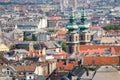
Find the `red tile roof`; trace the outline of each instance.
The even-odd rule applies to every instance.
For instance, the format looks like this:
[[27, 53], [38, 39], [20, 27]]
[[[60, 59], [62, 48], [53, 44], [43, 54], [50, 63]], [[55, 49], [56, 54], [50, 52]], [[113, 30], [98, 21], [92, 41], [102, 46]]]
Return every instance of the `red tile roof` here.
[[99, 65], [106, 65], [119, 64], [119, 57], [117, 56], [85, 56], [84, 59], [83, 63], [86, 64], [90, 65], [94, 63], [94, 64]]
[[54, 54], [52, 55], [56, 58], [66, 58], [66, 54], [68, 54], [66, 52], [62, 50], [63, 51], [59, 54]]
[[90, 30], [99, 30], [103, 29], [99, 26], [94, 26], [90, 27]]
[[51, 20], [59, 20], [63, 18], [60, 16], [49, 16], [48, 19]]
[[66, 71], [72, 70], [77, 63], [77, 62], [70, 63], [68, 62], [67, 64], [63, 64], [65, 63], [61, 61], [62, 62], [58, 62], [57, 64], [57, 68], [62, 68]]
[[112, 46], [98, 45], [80, 45], [79, 49], [80, 47], [80, 53], [87, 53], [87, 52], [91, 54], [96, 53], [94, 52], [102, 54], [104, 51], [104, 50], [109, 49], [111, 49], [111, 53], [114, 54], [120, 54], [120, 46]]

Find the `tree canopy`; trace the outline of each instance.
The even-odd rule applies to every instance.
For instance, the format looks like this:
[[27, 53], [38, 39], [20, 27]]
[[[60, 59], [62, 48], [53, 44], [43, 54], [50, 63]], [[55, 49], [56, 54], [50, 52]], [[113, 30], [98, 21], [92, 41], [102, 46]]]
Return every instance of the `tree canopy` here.
[[57, 42], [61, 45], [62, 49], [62, 50], [66, 51], [66, 42], [62, 41]]
[[48, 32], [57, 32], [57, 30], [53, 29], [49, 29]]
[[102, 28], [105, 30], [120, 30], [120, 25], [108, 25]]

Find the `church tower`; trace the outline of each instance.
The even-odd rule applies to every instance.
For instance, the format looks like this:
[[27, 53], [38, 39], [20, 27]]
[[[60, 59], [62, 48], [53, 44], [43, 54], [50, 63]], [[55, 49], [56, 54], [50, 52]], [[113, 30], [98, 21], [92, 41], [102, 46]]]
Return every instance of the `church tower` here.
[[66, 46], [67, 50], [66, 48], [67, 53], [71, 54], [76, 53], [80, 52], [79, 51], [79, 30], [78, 26], [75, 22], [75, 16], [73, 10], [70, 14], [70, 17], [69, 22], [67, 27], [68, 31], [66, 35]]
[[91, 37], [89, 30], [89, 26], [91, 26], [86, 22], [87, 18], [86, 17], [85, 10], [83, 8], [81, 15], [81, 25], [80, 23], [79, 28], [80, 32], [79, 30], [80, 34], [80, 44], [87, 45], [85, 44], [90, 44], [91, 38]]

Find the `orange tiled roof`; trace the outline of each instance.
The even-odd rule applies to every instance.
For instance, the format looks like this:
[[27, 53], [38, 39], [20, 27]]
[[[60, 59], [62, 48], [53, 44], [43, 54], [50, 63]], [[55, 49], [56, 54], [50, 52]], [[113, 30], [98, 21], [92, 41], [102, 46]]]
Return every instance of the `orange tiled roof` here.
[[118, 54], [119, 53], [120, 55], [120, 46], [112, 46], [98, 45], [80, 45], [79, 49], [80, 47], [80, 53], [85, 53], [83, 52], [87, 53], [86, 52], [92, 53], [96, 52], [103, 53], [103, 51], [107, 49], [111, 49], [111, 53], [114, 54]]
[[89, 64], [89, 65], [93, 64], [94, 61], [94, 64], [99, 65], [105, 65], [118, 64], [119, 62], [119, 57], [115, 56], [85, 56], [84, 59], [83, 63], [85, 64]]
[[58, 33], [56, 34], [61, 35], [61, 34], [64, 35], [62, 34], [66, 35], [67, 31], [68, 30], [62, 30], [62, 29], [56, 32]]
[[93, 26], [89, 28], [92, 30], [98, 30], [103, 29], [99, 26]]
[[83, 51], [79, 51], [82, 53], [87, 53], [92, 54], [96, 53], [103, 54], [104, 52], [107, 48], [102, 48], [104, 49], [96, 49], [88, 50], [90, 49]]
[[62, 50], [61, 54], [54, 54], [53, 56], [56, 58], [65, 58], [67, 53], [66, 52]]
[[24, 71], [32, 72], [35, 71], [36, 65], [31, 65], [27, 66], [14, 66], [15, 70], [19, 72]]
[[62, 68], [66, 71], [67, 71], [71, 70], [75, 67], [73, 66], [77, 64], [77, 62], [71, 63], [67, 63], [65, 66], [64, 62], [58, 62], [57, 64], [57, 68]]
[[66, 52], [62, 50], [61, 54], [62, 54], [66, 55], [67, 53]]
[[59, 20], [63, 18], [60, 16], [49, 16], [48, 19], [51, 20]]

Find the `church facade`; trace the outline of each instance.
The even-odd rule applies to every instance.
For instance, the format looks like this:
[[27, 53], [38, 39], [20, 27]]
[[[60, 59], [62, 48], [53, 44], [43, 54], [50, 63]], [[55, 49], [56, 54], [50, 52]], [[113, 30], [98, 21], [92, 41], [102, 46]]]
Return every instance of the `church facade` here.
[[68, 31], [66, 34], [66, 49], [67, 53], [71, 54], [76, 53], [74, 54], [79, 53], [79, 49], [80, 45], [85, 45], [90, 44], [91, 39], [91, 35], [89, 31], [89, 26], [90, 26], [86, 21], [87, 19], [85, 14], [85, 10], [83, 9], [81, 16], [81, 23], [78, 25], [76, 24], [75, 19], [75, 15], [73, 11], [70, 13], [70, 17], [69, 22], [67, 27]]

